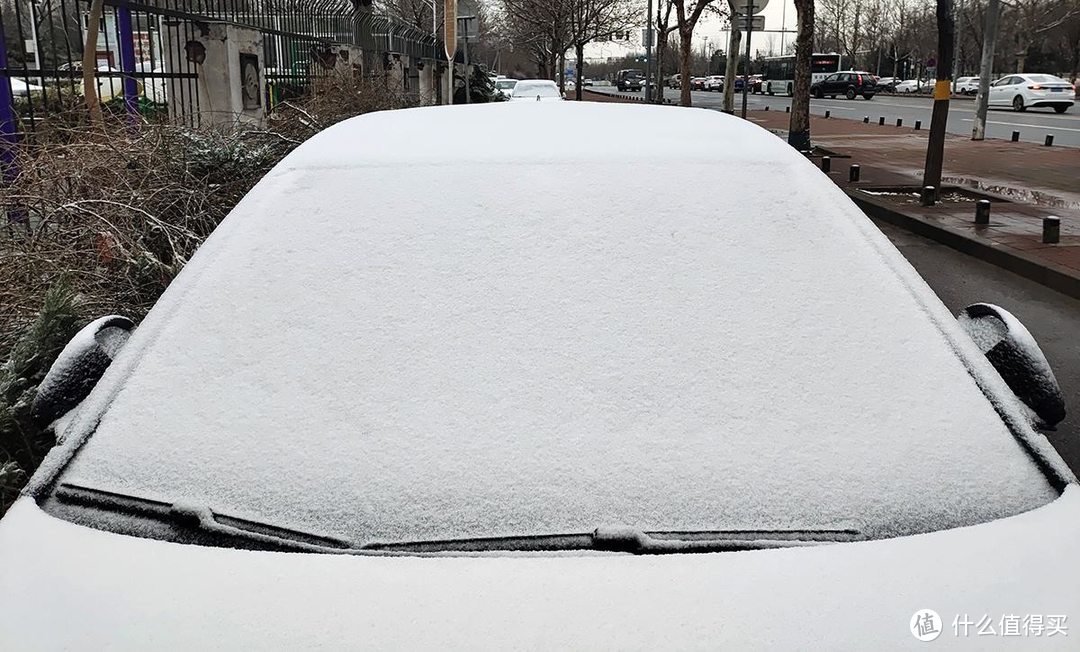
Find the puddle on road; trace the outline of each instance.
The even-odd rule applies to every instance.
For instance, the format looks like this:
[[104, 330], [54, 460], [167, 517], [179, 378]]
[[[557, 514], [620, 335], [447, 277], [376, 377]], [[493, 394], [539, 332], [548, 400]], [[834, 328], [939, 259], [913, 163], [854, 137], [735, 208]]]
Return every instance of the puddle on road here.
[[[920, 193], [916, 191], [882, 190], [875, 190], [860, 188], [859, 191], [868, 195], [887, 198], [896, 203], [904, 204], [919, 205], [921, 201]], [[976, 199], [965, 193], [958, 191], [947, 191], [942, 193], [936, 203], [939, 204], [970, 204], [976, 201]]]

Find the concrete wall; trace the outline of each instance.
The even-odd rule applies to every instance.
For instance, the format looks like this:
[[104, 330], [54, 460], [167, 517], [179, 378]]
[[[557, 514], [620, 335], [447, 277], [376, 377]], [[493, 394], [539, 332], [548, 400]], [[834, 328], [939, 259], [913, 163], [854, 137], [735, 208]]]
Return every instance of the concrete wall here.
[[[243, 123], [258, 127], [263, 126], [266, 114], [265, 99], [266, 82], [263, 67], [263, 37], [259, 31], [220, 23], [203, 23], [201, 27], [190, 25], [177, 30], [165, 30], [166, 71], [184, 71], [188, 69], [186, 52], [204, 49], [205, 61], [190, 67], [200, 75], [197, 80], [169, 79], [167, 97], [171, 117], [202, 125]], [[241, 63], [249, 64], [246, 77]]]

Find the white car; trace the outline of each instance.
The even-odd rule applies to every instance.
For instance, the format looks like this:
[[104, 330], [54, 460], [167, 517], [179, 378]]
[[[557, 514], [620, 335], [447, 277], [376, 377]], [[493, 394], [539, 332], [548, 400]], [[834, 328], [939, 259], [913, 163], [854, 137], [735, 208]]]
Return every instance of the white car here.
[[997, 80], [990, 87], [988, 100], [989, 106], [1010, 107], [1019, 112], [1038, 107], [1051, 107], [1058, 113], [1064, 113], [1075, 104], [1075, 90], [1071, 83], [1059, 77], [1046, 74], [1012, 74]]
[[704, 84], [704, 90], [722, 92], [724, 87], [725, 77], [721, 75], [714, 75], [706, 78]]
[[[1005, 311], [979, 304], [956, 320], [873, 223], [807, 159], [761, 127], [714, 111], [573, 101], [544, 107], [525, 102], [511, 109], [491, 104], [376, 112], [340, 122], [300, 145], [251, 190], [197, 252], [137, 329], [119, 317], [93, 323], [65, 348], [34, 401], [34, 414], [57, 427], [59, 442], [0, 525], [0, 649], [274, 649], [728, 649], [913, 650], [930, 633], [975, 650], [1001, 640], [952, 634], [953, 618], [999, 618], [1028, 612], [1049, 618], [1080, 613], [1080, 486], [1033, 421], [1060, 421], [1060, 391], [1030, 335]], [[783, 193], [749, 193], [737, 204], [705, 204], [697, 193], [673, 193], [659, 210], [648, 202], [566, 202], [611, 187], [710, 186], [718, 177], [737, 189], [782, 179]], [[1038, 649], [1075, 648], [1075, 636], [1038, 638]], [[514, 133], [514, 147], [492, 147], [482, 133]]]
[[975, 95], [978, 93], [979, 83], [979, 77], [966, 76], [957, 78], [955, 84], [955, 93], [965, 95]]
[[560, 101], [564, 99], [563, 95], [554, 81], [548, 80], [520, 80], [515, 86], [509, 98], [513, 101], [539, 101], [543, 102], [552, 101]]
[[920, 84], [920, 80], [904, 80], [895, 85], [895, 93], [914, 93], [919, 92], [927, 86], [927, 81]]
[[495, 81], [494, 84], [496, 93], [500, 95], [503, 99], [510, 99], [514, 89], [518, 82], [515, 79], [503, 78]]
[[16, 97], [20, 96], [24, 97], [28, 96], [32, 93], [39, 93], [44, 90], [42, 86], [14, 77], [10, 77], [9, 79], [12, 95]]

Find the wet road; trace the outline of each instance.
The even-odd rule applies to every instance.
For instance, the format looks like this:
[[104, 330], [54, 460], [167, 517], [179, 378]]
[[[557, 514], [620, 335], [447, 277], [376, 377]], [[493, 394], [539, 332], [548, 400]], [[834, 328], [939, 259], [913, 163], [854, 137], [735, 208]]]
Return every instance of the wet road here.
[[955, 313], [975, 302], [990, 302], [1007, 309], [1023, 322], [1041, 346], [1055, 373], [1065, 395], [1069, 415], [1055, 433], [1049, 433], [1048, 437], [1074, 472], [1080, 474], [1080, 336], [1080, 302], [1015, 274], [927, 239], [879, 222], [883, 231], [923, 277], [947, 307]]
[[[1074, 106], [1067, 114], [1058, 115], [1048, 108], [1038, 108], [1019, 113], [1006, 109], [991, 109], [988, 118], [987, 137], [1009, 139], [1014, 130], [1020, 131], [1022, 141], [1043, 143], [1046, 135], [1053, 135], [1055, 146], [1080, 147], [1080, 106]], [[869, 101], [860, 97], [850, 101], [843, 98], [811, 100], [812, 114], [821, 115], [828, 109], [834, 117], [861, 121], [868, 116], [875, 125], [880, 117], [886, 117], [886, 124], [894, 125], [897, 118], [902, 118], [905, 125], [914, 125], [916, 120], [922, 121], [924, 130], [929, 127], [933, 101], [928, 97], [879, 94]], [[970, 136], [973, 125], [974, 100], [956, 99], [950, 103], [949, 133]], [[791, 98], [779, 96], [748, 95], [748, 110], [760, 110], [767, 106], [772, 110], [783, 110], [791, 104]], [[692, 95], [693, 106], [722, 109], [723, 95], [715, 92], [694, 91]], [[665, 98], [676, 98], [679, 91], [666, 89]], [[594, 92], [614, 92], [608, 87], [593, 87]], [[736, 109], [741, 108], [741, 94], [736, 100]], [[642, 92], [626, 94], [642, 96]]]

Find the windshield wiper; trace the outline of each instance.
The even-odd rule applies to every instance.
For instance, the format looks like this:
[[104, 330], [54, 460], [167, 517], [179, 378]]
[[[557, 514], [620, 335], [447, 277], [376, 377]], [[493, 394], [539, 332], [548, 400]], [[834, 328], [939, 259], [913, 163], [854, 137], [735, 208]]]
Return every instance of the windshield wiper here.
[[[106, 525], [109, 530], [146, 537], [206, 545], [263, 550], [309, 552], [345, 552], [354, 548], [349, 542], [339, 539], [217, 513], [202, 505], [179, 502], [172, 503], [62, 482], [53, 493], [54, 504], [48, 498], [42, 507], [63, 517], [73, 504], [91, 512], [89, 521], [83, 512], [70, 520], [91, 525]], [[93, 518], [95, 512], [106, 512], [99, 518]]]
[[633, 527], [601, 527], [590, 533], [552, 535], [490, 537], [364, 544], [362, 550], [421, 553], [512, 551], [516, 552], [592, 550], [638, 554], [671, 554], [773, 549], [813, 546], [863, 540], [861, 533], [852, 529], [760, 530], [648, 532]]
[[508, 552], [599, 551], [638, 554], [669, 554], [723, 552], [801, 547], [863, 540], [861, 532], [851, 529], [816, 529], [693, 531], [646, 531], [631, 527], [601, 527], [589, 533], [486, 537], [394, 542], [370, 542], [358, 547], [345, 540], [217, 513], [205, 506], [180, 502], [168, 502], [62, 482], [41, 505], [48, 512], [68, 520], [124, 534], [193, 544], [261, 550], [350, 554], [420, 554]]

